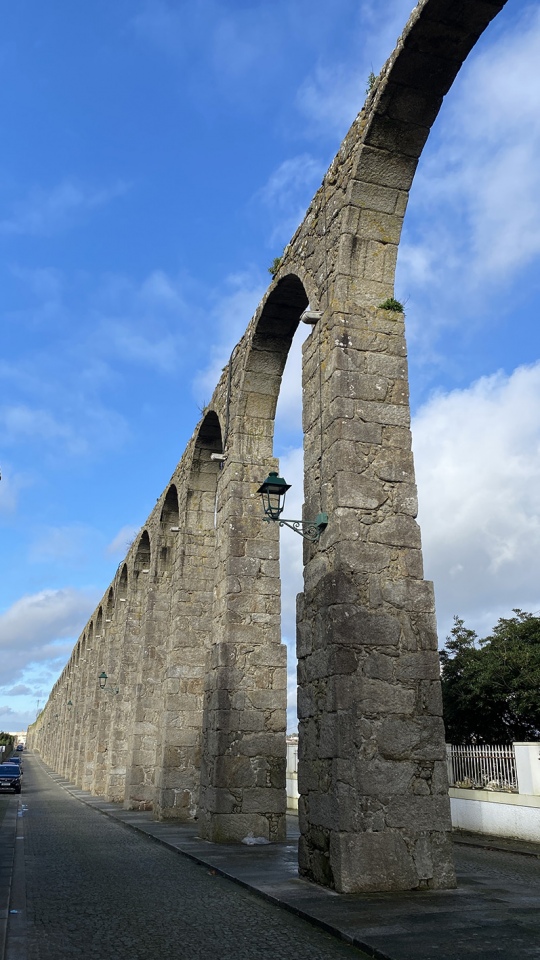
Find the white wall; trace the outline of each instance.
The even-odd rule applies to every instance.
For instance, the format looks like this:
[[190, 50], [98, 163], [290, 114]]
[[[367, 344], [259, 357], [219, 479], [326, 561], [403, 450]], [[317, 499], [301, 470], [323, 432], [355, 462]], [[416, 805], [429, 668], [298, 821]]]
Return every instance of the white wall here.
[[298, 766], [298, 736], [290, 734], [287, 738], [287, 765], [286, 776], [287, 808], [290, 810], [298, 810], [298, 776], [297, 772]]
[[540, 843], [540, 796], [497, 793], [483, 790], [470, 790], [449, 788], [453, 828], [489, 835]]

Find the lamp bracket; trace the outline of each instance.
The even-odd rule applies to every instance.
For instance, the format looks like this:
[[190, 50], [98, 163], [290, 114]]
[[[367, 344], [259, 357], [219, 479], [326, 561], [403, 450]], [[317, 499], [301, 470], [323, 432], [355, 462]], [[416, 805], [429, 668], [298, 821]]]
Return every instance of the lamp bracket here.
[[314, 521], [291, 520], [280, 518], [275, 520], [270, 515], [263, 518], [264, 522], [278, 522], [280, 526], [286, 526], [294, 531], [310, 542], [314, 543], [318, 542], [322, 533], [326, 528], [328, 524], [328, 515], [325, 513], [319, 513]]

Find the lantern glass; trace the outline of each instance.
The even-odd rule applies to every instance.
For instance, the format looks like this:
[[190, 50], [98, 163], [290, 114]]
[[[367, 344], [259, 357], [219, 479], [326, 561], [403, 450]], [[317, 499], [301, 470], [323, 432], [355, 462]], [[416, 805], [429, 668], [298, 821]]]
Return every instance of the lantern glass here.
[[290, 486], [284, 479], [278, 476], [277, 472], [271, 472], [267, 478], [257, 491], [261, 496], [264, 512], [267, 517], [271, 520], [278, 521], [284, 509], [286, 493]]
[[104, 670], [98, 677], [100, 690], [105, 688], [108, 677]]

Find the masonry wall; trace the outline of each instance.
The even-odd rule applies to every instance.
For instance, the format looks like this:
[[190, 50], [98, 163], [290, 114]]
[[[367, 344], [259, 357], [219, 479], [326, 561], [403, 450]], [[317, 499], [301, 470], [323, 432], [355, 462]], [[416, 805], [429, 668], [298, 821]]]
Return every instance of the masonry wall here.
[[[330, 521], [318, 544], [304, 544], [304, 590], [298, 601], [300, 871], [304, 876], [342, 892], [452, 886], [455, 882], [449, 847], [450, 823], [432, 585], [424, 580], [411, 443], [404, 316], [389, 308], [402, 223], [417, 162], [444, 96], [477, 38], [504, 4], [503, 0], [421, 0], [327, 173], [299, 229], [285, 250], [276, 276], [236, 348], [178, 466], [79, 641], [28, 739], [46, 760], [85, 788], [131, 806], [154, 809], [159, 817], [198, 818], [200, 834], [212, 841], [237, 841], [250, 832], [277, 841], [285, 835], [285, 738], [286, 666], [280, 626], [279, 538], [275, 525], [263, 524], [255, 490], [271, 469], [280, 469], [273, 455], [273, 424], [283, 371], [294, 333], [308, 305], [313, 326], [303, 352], [305, 518], [326, 511]], [[106, 689], [100, 692], [96, 679], [103, 670], [110, 676]]]

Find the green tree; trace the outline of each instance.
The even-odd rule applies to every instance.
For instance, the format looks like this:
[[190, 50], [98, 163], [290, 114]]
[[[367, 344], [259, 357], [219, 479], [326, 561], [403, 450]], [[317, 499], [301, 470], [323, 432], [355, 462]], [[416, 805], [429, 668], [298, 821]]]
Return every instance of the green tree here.
[[441, 653], [443, 700], [443, 709], [447, 741], [453, 743], [502, 743], [540, 739], [540, 618], [515, 608], [512, 618], [501, 618], [488, 638], [479, 639], [474, 631], [467, 628], [459, 617], [454, 617], [454, 626]]
[[14, 742], [14, 738], [10, 734], [0, 730], [0, 745], [4, 746], [5, 750], [0, 752], [0, 761], [11, 755], [13, 751]]

